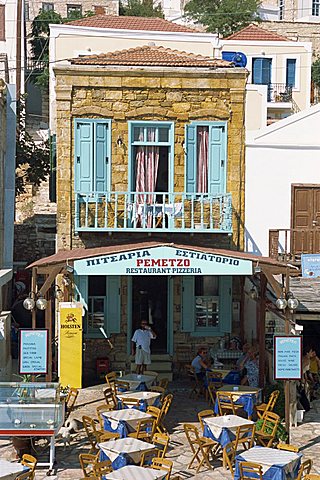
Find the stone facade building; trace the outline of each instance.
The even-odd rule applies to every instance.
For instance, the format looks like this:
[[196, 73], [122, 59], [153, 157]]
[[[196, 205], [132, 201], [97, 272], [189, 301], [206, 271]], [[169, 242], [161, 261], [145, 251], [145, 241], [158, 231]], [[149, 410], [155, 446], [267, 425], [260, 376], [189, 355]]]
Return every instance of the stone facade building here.
[[[174, 244], [201, 251], [215, 247], [237, 250], [243, 248], [244, 194], [244, 102], [247, 71], [224, 61], [159, 47], [145, 46], [122, 51], [73, 59], [70, 66], [56, 66], [57, 158], [57, 247], [71, 257], [80, 252], [86, 257], [92, 251], [109, 253], [132, 250], [132, 255], [169, 255]], [[75, 260], [75, 290], [85, 306], [86, 371], [94, 368], [94, 359], [105, 351], [105, 342], [99, 330], [102, 326], [113, 338], [116, 353], [110, 355], [114, 367], [123, 368], [128, 365], [130, 340], [133, 331], [144, 316], [154, 323], [158, 336], [153, 349], [164, 361], [172, 358], [177, 346], [195, 349], [202, 341], [212, 345], [228, 332], [239, 331], [239, 324], [232, 325], [232, 302], [239, 299], [239, 278], [224, 275], [193, 277], [162, 275], [108, 275], [108, 268], [102, 272], [93, 268], [89, 274], [78, 271]], [[207, 140], [205, 157], [209, 167], [200, 189], [199, 141], [201, 133]], [[195, 294], [210, 296], [203, 300], [202, 314], [195, 314]], [[180, 263], [179, 258], [151, 260], [155, 265]], [[162, 245], [172, 245], [163, 251]], [[183, 260], [189, 265], [196, 261]]]

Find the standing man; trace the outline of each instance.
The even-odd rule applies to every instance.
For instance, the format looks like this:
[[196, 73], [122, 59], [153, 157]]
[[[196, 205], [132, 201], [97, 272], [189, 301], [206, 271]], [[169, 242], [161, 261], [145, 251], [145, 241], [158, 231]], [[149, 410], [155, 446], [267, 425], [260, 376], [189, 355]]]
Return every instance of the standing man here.
[[134, 333], [132, 340], [132, 355], [135, 355], [136, 371], [137, 374], [143, 374], [145, 370], [146, 366], [151, 364], [150, 351], [150, 346], [151, 340], [157, 338], [155, 333], [148, 324], [146, 320], [141, 320], [141, 328], [137, 329]]

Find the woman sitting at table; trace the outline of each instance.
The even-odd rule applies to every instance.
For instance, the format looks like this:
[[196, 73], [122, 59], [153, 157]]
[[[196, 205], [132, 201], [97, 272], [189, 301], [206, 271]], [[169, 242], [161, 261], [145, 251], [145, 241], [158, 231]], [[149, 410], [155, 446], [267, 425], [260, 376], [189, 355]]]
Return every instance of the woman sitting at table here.
[[244, 368], [246, 369], [246, 374], [241, 381], [241, 385], [248, 385], [251, 387], [259, 387], [259, 353], [257, 348], [251, 347], [241, 363], [240, 366], [241, 369]]
[[204, 380], [206, 374], [206, 370], [211, 367], [207, 358], [208, 351], [206, 347], [200, 347], [197, 353], [197, 356], [193, 359], [191, 364], [198, 379], [202, 381]]

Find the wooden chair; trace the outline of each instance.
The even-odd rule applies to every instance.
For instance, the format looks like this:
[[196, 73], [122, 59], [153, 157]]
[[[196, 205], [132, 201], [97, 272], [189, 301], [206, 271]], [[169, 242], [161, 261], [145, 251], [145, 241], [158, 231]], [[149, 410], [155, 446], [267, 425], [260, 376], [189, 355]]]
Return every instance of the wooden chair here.
[[223, 386], [223, 376], [221, 372], [213, 371], [209, 371], [206, 373], [208, 384], [213, 383], [217, 389]]
[[97, 416], [100, 426], [101, 429], [105, 428], [104, 427], [104, 419], [102, 415], [103, 412], [108, 412], [114, 410], [111, 406], [112, 405], [105, 404], [98, 406], [96, 409]]
[[169, 379], [167, 378], [163, 378], [159, 381], [158, 386], [160, 386], [161, 388], [165, 388], [163, 389], [167, 390], [169, 382]]
[[77, 398], [79, 393], [79, 389], [71, 387], [69, 391], [67, 396], [65, 405], [66, 407], [66, 413], [65, 418], [67, 419], [71, 413], [74, 409]]
[[204, 424], [203, 419], [209, 417], [215, 416], [215, 414], [213, 410], [208, 409], [206, 410], [200, 411], [198, 414], [198, 419], [201, 426], [202, 432], [204, 429]]
[[299, 447], [289, 444], [279, 443], [277, 446], [277, 447], [279, 450], [283, 450], [292, 452], [297, 453], [299, 452]]
[[93, 466], [93, 475], [99, 478], [100, 479], [104, 478], [105, 475], [113, 471], [112, 464], [110, 460], [104, 460], [106, 461], [96, 462]]
[[152, 459], [151, 467], [152, 469], [165, 471], [168, 473], [167, 474], [164, 478], [165, 480], [169, 480], [170, 478], [171, 473], [173, 465], [173, 462], [170, 460], [162, 458], [156, 457]]
[[263, 476], [262, 466], [259, 464], [251, 462], [239, 462], [239, 464], [240, 480], [244, 480], [248, 479], [252, 480], [253, 478], [256, 479], [263, 480]]
[[222, 457], [223, 461], [223, 467], [229, 469], [231, 474], [233, 475], [234, 469], [234, 465], [236, 452], [235, 450], [232, 442], [229, 442], [223, 449], [223, 453]]
[[309, 474], [311, 474], [310, 473], [312, 466], [312, 461], [313, 460], [309, 459], [303, 462], [302, 462], [298, 472], [297, 480], [301, 480], [306, 478], [304, 477]]
[[117, 373], [113, 371], [105, 375], [105, 379], [107, 384], [109, 388], [113, 388], [112, 387], [113, 382], [117, 379]]
[[128, 434], [129, 437], [131, 437], [144, 441], [151, 442], [154, 434], [155, 432], [155, 427], [156, 423], [154, 419], [155, 418], [147, 418], [149, 419], [145, 419], [138, 421], [137, 427], [136, 431]]
[[31, 471], [26, 472], [21, 474], [17, 477], [16, 476], [16, 480], [34, 480], [33, 472]]
[[209, 405], [212, 404], [213, 406], [215, 405], [216, 397], [216, 388], [214, 383], [209, 383], [206, 390], [206, 395], [207, 393]]
[[85, 478], [90, 477], [91, 477], [93, 473], [93, 465], [98, 461], [99, 457], [99, 453], [95, 454], [97, 455], [89, 454], [88, 454], [83, 453], [79, 454], [79, 462]]
[[148, 406], [146, 412], [146, 413], [150, 414], [155, 421], [155, 431], [157, 431], [159, 426], [159, 424], [161, 417], [161, 409], [157, 407], [153, 406]]
[[30, 476], [31, 480], [33, 480], [35, 476], [35, 470], [37, 463], [37, 459], [33, 456], [29, 454], [23, 454], [20, 464], [24, 466], [29, 468], [32, 475]]
[[130, 390], [130, 384], [127, 382], [120, 380], [116, 380], [115, 382], [114, 380], [113, 387], [114, 395], [116, 395], [120, 393], [127, 392]]
[[193, 367], [189, 364], [185, 365], [187, 375], [191, 385], [191, 389], [190, 391], [189, 398], [192, 398], [193, 394], [197, 399], [200, 396], [202, 391], [203, 387], [200, 383], [197, 376], [196, 375]]
[[140, 404], [138, 399], [126, 397], [121, 400], [122, 406], [124, 408], [131, 408], [135, 407], [139, 410]]
[[213, 449], [217, 447], [218, 444], [212, 440], [199, 435], [199, 431], [194, 425], [190, 424], [184, 424], [184, 431], [191, 449], [193, 455], [191, 460], [187, 468], [190, 469], [195, 461], [196, 459], [199, 464], [196, 470], [197, 474], [198, 473], [202, 465], [206, 464], [208, 468], [212, 469], [209, 459], [209, 455], [212, 454], [213, 456]]
[[106, 442], [106, 441], [119, 439], [120, 438], [120, 434], [116, 432], [111, 432], [103, 430], [97, 432], [97, 439], [98, 443]]
[[276, 437], [276, 433], [278, 426], [280, 422], [280, 417], [276, 414], [272, 412], [266, 412], [262, 419], [263, 423], [260, 429], [255, 431], [255, 438], [258, 444], [264, 447], [272, 447]]
[[255, 430], [255, 425], [253, 424], [251, 425], [244, 425], [237, 427], [236, 435], [236, 439], [232, 442], [235, 450], [236, 452], [240, 444], [246, 450], [253, 447], [254, 446]]
[[111, 406], [113, 410], [117, 408], [117, 400], [113, 390], [110, 386], [103, 391], [103, 392], [106, 403], [106, 404]]
[[173, 395], [171, 394], [167, 394], [164, 398], [162, 403], [160, 419], [159, 418], [157, 429], [160, 433], [166, 433], [167, 429], [164, 424], [164, 420], [170, 408], [173, 399]]
[[167, 451], [170, 438], [168, 435], [160, 433], [155, 433], [152, 439], [152, 443], [156, 448], [156, 449], [149, 452], [143, 453], [141, 457], [141, 461], [140, 465], [143, 466], [147, 466], [151, 464], [151, 460], [155, 457], [160, 458], [165, 458], [166, 453]]
[[217, 391], [216, 393], [218, 405], [219, 414], [221, 415], [230, 414], [236, 415], [238, 410], [244, 407], [241, 406], [243, 405], [239, 405], [235, 404], [233, 398], [234, 398], [232, 393], [226, 392], [221, 392]]
[[157, 386], [151, 386], [149, 389], [149, 391], [160, 393], [160, 401], [162, 402], [165, 395], [165, 389], [163, 387]]
[[276, 402], [279, 396], [280, 392], [279, 390], [275, 390], [270, 394], [269, 399], [267, 403], [263, 403], [257, 406], [256, 407], [257, 414], [259, 418], [262, 418], [265, 413], [268, 412], [273, 412]]
[[97, 444], [99, 441], [99, 433], [101, 433], [101, 431], [99, 421], [88, 416], [83, 416], [82, 419], [83, 425], [87, 435], [88, 440], [91, 446], [89, 453], [93, 454], [97, 453], [98, 447], [97, 449]]
[[320, 480], [320, 475], [316, 474], [307, 474], [306, 476], [305, 474], [304, 480]]

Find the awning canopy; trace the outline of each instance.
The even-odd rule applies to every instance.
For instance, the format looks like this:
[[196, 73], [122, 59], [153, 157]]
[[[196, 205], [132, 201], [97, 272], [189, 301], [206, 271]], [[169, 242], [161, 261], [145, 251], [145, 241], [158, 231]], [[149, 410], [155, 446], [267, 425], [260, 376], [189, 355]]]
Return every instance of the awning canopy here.
[[[243, 270], [239, 269], [238, 274], [249, 275], [253, 273], [254, 269], [260, 268], [265, 271], [266, 269], [273, 275], [284, 274], [289, 269], [291, 274], [298, 273], [298, 271], [289, 265], [277, 261], [268, 257], [257, 256], [249, 253], [232, 250], [220, 249], [190, 244], [185, 244], [155, 241], [149, 241], [144, 242], [108, 245], [106, 246], [86, 249], [82, 248], [77, 249], [60, 251], [51, 256], [40, 259], [32, 263], [28, 268], [32, 268], [37, 267], [38, 272], [47, 268], [45, 267], [70, 265], [78, 269], [77, 273], [84, 274], [85, 267], [95, 266], [96, 271], [100, 269], [100, 265], [111, 265], [121, 261], [130, 260], [130, 252], [131, 258], [135, 260], [152, 257], [146, 253], [140, 253], [148, 251], [152, 253], [158, 252], [153, 264], [146, 262], [136, 262], [136, 267], [164, 267], [162, 268], [170, 267], [174, 268], [179, 266], [172, 261], [167, 264], [159, 264], [155, 263], [158, 259], [161, 248], [164, 253], [174, 249], [178, 254], [177, 256], [183, 260], [189, 259], [193, 261], [193, 266], [187, 262], [181, 266], [185, 267], [196, 268], [197, 262], [207, 261], [205, 255], [207, 255], [208, 266], [214, 264], [219, 264], [219, 268], [223, 265], [230, 270], [224, 274], [236, 274], [236, 267], [233, 273], [229, 266], [237, 267], [239, 264]], [[180, 274], [177, 270], [168, 274]], [[124, 271], [124, 274], [130, 275], [130, 271]], [[234, 262], [227, 260], [233, 258]], [[79, 262], [82, 260], [86, 260], [86, 262]], [[221, 274], [221, 270], [216, 274]], [[193, 274], [191, 270], [189, 274]]]

